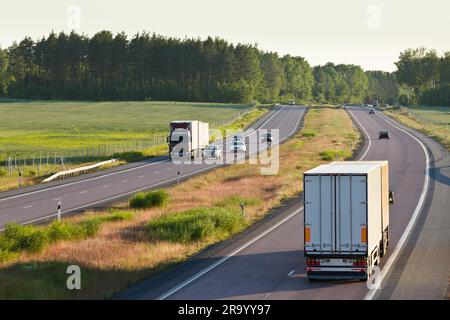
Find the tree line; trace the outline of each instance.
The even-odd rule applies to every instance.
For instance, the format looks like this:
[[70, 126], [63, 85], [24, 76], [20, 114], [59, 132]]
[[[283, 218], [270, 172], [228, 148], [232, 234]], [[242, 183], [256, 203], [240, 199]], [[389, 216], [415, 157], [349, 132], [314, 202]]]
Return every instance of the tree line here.
[[396, 64], [397, 68], [397, 79], [400, 86], [399, 101], [403, 104], [416, 104], [435, 105], [450, 106], [450, 51], [445, 52], [440, 56], [436, 50], [423, 48], [417, 49], [409, 49], [401, 53], [399, 60]]
[[209, 37], [205, 40], [194, 38], [178, 39], [145, 32], [139, 33], [130, 38], [123, 32], [115, 35], [108, 31], [101, 31], [90, 37], [73, 32], [57, 34], [53, 32], [36, 42], [28, 37], [4, 50], [0, 50], [0, 96], [34, 99], [105, 100], [163, 100], [186, 101], [243, 102], [259, 101], [268, 102], [294, 99], [300, 102], [343, 103], [358, 103], [375, 101], [393, 103], [411, 87], [416, 97], [428, 97], [438, 92], [442, 79], [434, 79], [433, 87], [417, 88], [408, 82], [407, 71], [400, 75], [400, 70], [409, 67], [408, 63], [398, 64], [399, 74], [376, 71], [364, 71], [360, 66], [329, 63], [323, 66], [312, 67], [304, 58], [278, 54], [261, 50], [257, 46], [244, 44], [232, 44], [222, 39]]

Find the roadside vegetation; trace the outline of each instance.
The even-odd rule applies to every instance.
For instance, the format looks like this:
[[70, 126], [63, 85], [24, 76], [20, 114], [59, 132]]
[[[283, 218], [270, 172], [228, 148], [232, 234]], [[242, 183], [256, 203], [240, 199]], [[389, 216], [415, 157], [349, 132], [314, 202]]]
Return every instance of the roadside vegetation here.
[[383, 110], [386, 114], [392, 117], [401, 123], [413, 129], [415, 129], [429, 136], [445, 147], [450, 152], [450, 107], [424, 107], [414, 106], [416, 107], [402, 108], [390, 108]]
[[129, 206], [132, 208], [138, 208], [142, 209], [144, 208], [161, 207], [166, 207], [169, 201], [169, 196], [166, 190], [156, 190], [154, 191], [144, 192], [140, 192], [134, 195], [129, 201]]
[[[24, 247], [8, 251], [0, 265], [0, 299], [23, 298], [61, 299], [84, 298], [108, 298], [114, 293], [156, 272], [164, 270], [169, 265], [183, 261], [208, 246], [236, 234], [262, 218], [285, 199], [298, 194], [301, 190], [302, 172], [324, 162], [320, 153], [324, 150], [334, 150], [338, 153], [348, 155], [357, 148], [360, 138], [345, 110], [330, 108], [313, 108], [306, 114], [306, 126], [302, 132], [316, 132], [306, 136], [301, 132], [280, 146], [280, 169], [278, 175], [266, 176], [260, 175], [260, 166], [247, 164], [226, 166], [193, 178], [166, 189], [169, 201], [163, 205], [158, 204], [145, 209], [131, 209], [129, 202], [116, 204], [114, 208], [65, 219], [62, 222], [76, 227], [97, 217], [102, 221], [94, 232], [88, 235], [68, 232], [72, 236], [61, 236], [55, 241], [49, 241], [37, 251]], [[66, 290], [66, 267], [73, 264], [80, 265], [82, 272], [82, 290]], [[125, 212], [126, 218], [110, 221], [112, 212]], [[29, 227], [37, 229], [42, 228], [47, 235], [49, 227]], [[240, 210], [244, 203], [244, 213]]]
[[94, 236], [98, 231], [102, 223], [109, 222], [113, 222], [132, 219], [134, 214], [130, 211], [121, 211], [113, 209], [107, 213], [99, 215], [90, 214], [79, 221], [75, 219], [59, 221], [55, 220], [46, 226], [20, 225], [15, 223], [8, 224], [0, 235], [0, 263], [17, 257], [20, 253], [25, 251], [34, 254], [38, 254], [50, 245], [56, 242], [60, 241], [79, 240]]

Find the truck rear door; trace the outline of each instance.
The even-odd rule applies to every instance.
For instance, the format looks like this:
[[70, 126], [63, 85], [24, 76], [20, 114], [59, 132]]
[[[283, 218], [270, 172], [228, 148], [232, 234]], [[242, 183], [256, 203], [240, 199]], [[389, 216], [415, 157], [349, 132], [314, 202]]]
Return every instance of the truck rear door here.
[[309, 175], [304, 177], [304, 195], [305, 199], [304, 203], [305, 225], [305, 251], [330, 252], [334, 251], [334, 204], [334, 185], [332, 176], [322, 175]]
[[367, 177], [362, 175], [340, 175], [335, 177], [336, 181], [336, 225], [337, 229], [336, 234], [336, 251], [340, 253], [351, 253], [361, 251], [365, 251], [367, 247], [367, 218], [366, 214], [367, 210]]
[[335, 175], [306, 175], [304, 178], [304, 213], [305, 217], [304, 222], [304, 251], [308, 252], [312, 251], [316, 253], [340, 253], [345, 254], [357, 251], [364, 251], [367, 247], [367, 236], [366, 213], [367, 197], [366, 193], [367, 183], [367, 179], [365, 176]]

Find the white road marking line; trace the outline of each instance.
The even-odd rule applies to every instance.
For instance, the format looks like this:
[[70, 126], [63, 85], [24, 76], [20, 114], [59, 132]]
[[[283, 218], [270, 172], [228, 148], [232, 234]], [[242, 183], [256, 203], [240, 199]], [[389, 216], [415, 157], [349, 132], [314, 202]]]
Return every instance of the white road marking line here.
[[164, 162], [169, 162], [169, 159], [166, 159], [147, 164], [142, 165], [135, 167], [106, 174], [94, 177], [68, 183], [56, 186], [43, 189], [29, 192], [0, 199], [0, 202], [29, 195], [39, 193], [56, 189], [65, 187], [90, 181], [100, 179], [106, 177], [139, 169], [143, 168]]
[[360, 160], [364, 158], [367, 154], [369, 151], [371, 147], [371, 140], [370, 136], [366, 130], [362, 125], [360, 121], [354, 116], [352, 112], [348, 109], [349, 114], [351, 115], [353, 119], [357, 122], [367, 137], [368, 141], [368, 146], [364, 153], [360, 156], [358, 160]]
[[159, 171], [154, 171], [154, 174], [159, 174]]
[[33, 207], [31, 206], [33, 205], [29, 205], [22, 208], [26, 209]]
[[[424, 152], [426, 159], [425, 179], [423, 188], [417, 205], [409, 222], [404, 231], [393, 252], [389, 257], [385, 265], [382, 270], [380, 282], [379, 282], [381, 286], [387, 273], [388, 274], [390, 269], [391, 269], [399, 255], [402, 251], [415, 224], [422, 209], [426, 196], [428, 192], [430, 170], [429, 165], [429, 155], [427, 150], [423, 143], [416, 137], [407, 131], [403, 129], [390, 120], [382, 116], [377, 113], [378, 116], [399, 130], [402, 131], [414, 139], [422, 148]], [[366, 295], [363, 300], [372, 300], [374, 297], [378, 290], [370, 290]]]
[[262, 299], [263, 300], [267, 300], [267, 299], [270, 295], [272, 293], [269, 292], [265, 294], [264, 295]]
[[84, 194], [88, 191], [81, 191], [80, 194]]
[[144, 176], [142, 175], [140, 176], [138, 177], [140, 178], [144, 178]]
[[104, 185], [101, 187], [106, 188], [110, 187], [108, 186], [110, 185]]
[[293, 270], [291, 270], [288, 274], [289, 277], [293, 275], [295, 273], [295, 269]]
[[298, 125], [302, 117], [305, 112], [305, 110], [303, 110], [300, 115], [299, 119], [298, 119], [294, 128], [289, 135], [280, 140], [280, 142], [285, 140], [286, 139], [287, 139], [293, 135], [296, 131], [298, 127]]
[[53, 200], [55, 201], [62, 200], [62, 198], [57, 198], [55, 199]]
[[123, 179], [122, 182], [125, 183], [129, 180], [126, 179]]
[[[177, 181], [178, 177], [159, 182], [155, 184], [136, 189], [128, 192], [97, 201], [84, 205], [61, 212], [62, 214], [83, 209], [92, 206], [106, 202], [108, 202], [118, 198], [124, 197], [128, 195], [155, 187], [161, 185], [163, 185], [172, 181]], [[31, 224], [35, 222], [51, 218], [57, 216], [57, 214], [50, 214], [50, 215], [23, 222], [23, 225]], [[220, 164], [213, 167], [209, 167], [187, 174], [179, 177], [179, 179], [192, 176], [198, 174], [216, 167], [220, 166]], [[4, 231], [5, 229], [1, 227], [0, 231]]]
[[186, 286], [193, 282], [208, 272], [227, 261], [229, 259], [249, 246], [264, 236], [277, 228], [284, 223], [289, 220], [303, 210], [303, 207], [302, 207], [289, 215], [285, 218], [266, 230], [243, 245], [236, 249], [228, 255], [223, 257], [219, 260], [196, 274], [162, 295], [157, 298], [157, 300], [163, 300], [167, 298]]

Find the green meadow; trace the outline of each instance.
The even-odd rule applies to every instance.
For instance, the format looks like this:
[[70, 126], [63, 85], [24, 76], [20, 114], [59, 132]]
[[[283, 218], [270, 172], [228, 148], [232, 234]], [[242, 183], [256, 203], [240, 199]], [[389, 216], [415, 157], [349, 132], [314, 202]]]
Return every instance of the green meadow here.
[[252, 109], [251, 105], [207, 103], [155, 102], [83, 102], [15, 100], [2, 99], [0, 103], [0, 159], [7, 154], [28, 154], [42, 152], [53, 152], [81, 148], [87, 148], [102, 145], [125, 143], [130, 140], [146, 139], [167, 134], [168, 127], [170, 120], [198, 120], [209, 122], [211, 127], [221, 126], [234, 120]]

